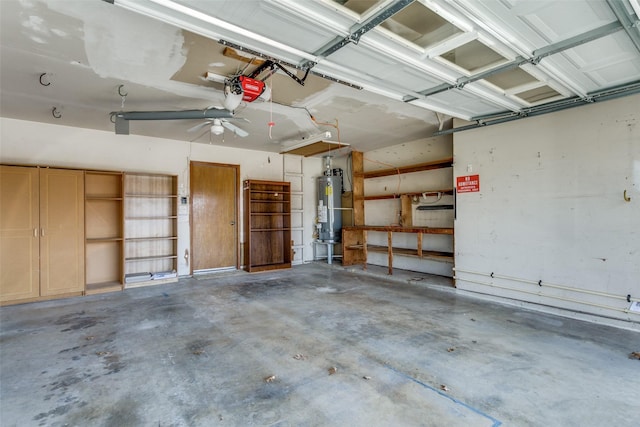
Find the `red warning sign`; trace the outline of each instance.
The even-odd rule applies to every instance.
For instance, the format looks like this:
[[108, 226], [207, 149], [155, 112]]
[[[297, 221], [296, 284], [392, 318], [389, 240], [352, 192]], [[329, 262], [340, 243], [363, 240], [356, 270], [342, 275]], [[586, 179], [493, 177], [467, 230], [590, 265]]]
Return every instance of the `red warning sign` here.
[[479, 175], [471, 175], [469, 176], [465, 176], [457, 177], [456, 180], [457, 193], [478, 192], [480, 188], [479, 179]]

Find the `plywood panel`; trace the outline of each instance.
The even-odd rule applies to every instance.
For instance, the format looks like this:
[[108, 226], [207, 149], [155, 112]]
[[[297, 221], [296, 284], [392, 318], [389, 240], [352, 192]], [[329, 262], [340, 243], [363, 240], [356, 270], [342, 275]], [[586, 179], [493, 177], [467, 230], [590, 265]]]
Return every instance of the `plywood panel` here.
[[0, 166], [0, 301], [7, 301], [39, 297], [39, 196], [38, 168]]
[[40, 218], [41, 234], [40, 241], [41, 295], [43, 296], [75, 292], [81, 292], [84, 288], [85, 279], [84, 226], [84, 171], [49, 169], [41, 169], [40, 176]]
[[121, 272], [122, 257], [121, 248], [121, 242], [97, 242], [87, 245], [86, 252], [86, 268], [87, 272], [86, 279], [88, 286], [101, 283], [117, 283], [122, 281]]
[[122, 208], [121, 201], [105, 200], [87, 200], [85, 205], [86, 209], [85, 213], [86, 223], [86, 234], [87, 239], [104, 238], [122, 238]]

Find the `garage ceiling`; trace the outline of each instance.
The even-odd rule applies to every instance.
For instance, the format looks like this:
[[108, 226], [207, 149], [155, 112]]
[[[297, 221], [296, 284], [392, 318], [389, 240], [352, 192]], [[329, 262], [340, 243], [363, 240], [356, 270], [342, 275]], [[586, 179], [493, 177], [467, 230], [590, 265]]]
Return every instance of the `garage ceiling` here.
[[[469, 127], [493, 124], [640, 92], [640, 5], [638, 0], [447, 0], [16, 0], [0, 1], [1, 37], [1, 116], [114, 132], [113, 112], [220, 109], [224, 101], [223, 84], [205, 79], [207, 72], [224, 76], [253, 72], [265, 59], [280, 64], [275, 73], [258, 75], [272, 90], [272, 101], [242, 102], [228, 122], [249, 132], [244, 139], [227, 129], [222, 135], [187, 131], [204, 120], [130, 121], [130, 133], [276, 152], [322, 132], [332, 131], [332, 138], [364, 151], [449, 132], [452, 116], [470, 121]], [[305, 82], [300, 85], [287, 72]]]

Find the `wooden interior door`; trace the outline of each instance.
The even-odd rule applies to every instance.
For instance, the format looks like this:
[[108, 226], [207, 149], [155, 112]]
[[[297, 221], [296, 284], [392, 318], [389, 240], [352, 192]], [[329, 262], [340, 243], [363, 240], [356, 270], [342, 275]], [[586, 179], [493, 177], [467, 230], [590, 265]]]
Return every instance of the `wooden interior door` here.
[[85, 279], [84, 264], [84, 172], [77, 170], [41, 169], [40, 174], [40, 284], [41, 296], [53, 295], [83, 291]]
[[190, 174], [191, 198], [191, 265], [192, 273], [209, 270], [229, 268], [239, 268], [238, 217], [239, 165], [232, 165], [197, 162], [191, 162]]
[[40, 296], [39, 277], [39, 191], [38, 169], [34, 167], [24, 167], [0, 166], [0, 302], [32, 298]]

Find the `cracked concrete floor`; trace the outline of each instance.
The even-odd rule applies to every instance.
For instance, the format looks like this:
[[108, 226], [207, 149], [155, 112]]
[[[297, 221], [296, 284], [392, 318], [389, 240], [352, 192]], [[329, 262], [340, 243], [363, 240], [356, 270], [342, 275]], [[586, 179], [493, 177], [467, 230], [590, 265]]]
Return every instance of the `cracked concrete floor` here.
[[639, 361], [627, 358], [631, 352], [640, 350], [640, 333], [480, 301], [431, 286], [429, 280], [408, 284], [316, 263], [287, 270], [255, 274], [239, 273], [179, 280], [178, 284], [133, 289], [122, 292], [0, 308], [0, 425], [7, 426], [208, 426], [216, 425], [337, 426], [420, 425], [429, 426], [637, 426], [640, 409]]

